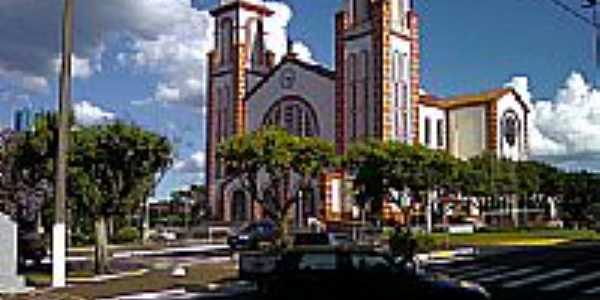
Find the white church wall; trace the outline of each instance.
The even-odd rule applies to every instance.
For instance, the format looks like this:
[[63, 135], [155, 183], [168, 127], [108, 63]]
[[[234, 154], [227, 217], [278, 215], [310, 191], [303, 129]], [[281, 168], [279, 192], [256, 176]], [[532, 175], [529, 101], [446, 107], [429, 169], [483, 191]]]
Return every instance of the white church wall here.
[[[263, 119], [269, 108], [278, 101], [287, 96], [298, 96], [304, 99], [310, 103], [314, 109], [318, 120], [320, 132], [320, 137], [333, 142], [335, 139], [335, 84], [334, 80], [321, 76], [292, 63], [287, 63], [268, 79], [268, 80], [251, 98], [247, 100], [247, 131], [254, 131], [262, 126]], [[293, 70], [296, 74], [294, 86], [288, 90], [281, 87], [281, 76], [284, 70]]]
[[[412, 122], [408, 121], [412, 119], [412, 110], [410, 109], [412, 100], [411, 98], [410, 71], [410, 42], [398, 36], [392, 35], [390, 47], [390, 61], [392, 64], [392, 69], [390, 75], [392, 85], [398, 85], [398, 89], [394, 86], [392, 86], [392, 102], [394, 113], [392, 117], [392, 122], [393, 130], [397, 135], [394, 137], [398, 140], [403, 141], [407, 138], [410, 139], [410, 132], [412, 132]], [[406, 116], [407, 120], [403, 120], [402, 111], [403, 106], [407, 113]]]
[[[509, 93], [498, 100], [497, 107], [497, 137], [498, 145], [497, 154], [502, 157], [518, 161], [527, 159], [525, 144], [525, 122], [526, 114], [523, 107], [516, 97], [513, 93]], [[505, 113], [509, 111], [514, 111], [518, 117], [519, 121], [519, 134], [515, 145], [511, 147], [507, 142], [506, 138], [502, 134], [502, 121]]]
[[[420, 132], [419, 140], [421, 144], [426, 146], [431, 149], [436, 149], [440, 150], [445, 149], [446, 145], [446, 111], [442, 109], [436, 107], [428, 106], [421, 104], [419, 106], [419, 134]], [[430, 142], [427, 146], [425, 133], [426, 133], [425, 127], [426, 119], [429, 119], [431, 124], [430, 131]], [[438, 127], [437, 125], [440, 120], [442, 123], [442, 133], [441, 142], [438, 138]]]
[[450, 143], [449, 147], [450, 153], [459, 158], [466, 159], [479, 155], [486, 149], [486, 118], [484, 106], [475, 106], [456, 109], [449, 112]]
[[410, 9], [410, 0], [392, 0], [391, 4], [392, 16], [392, 29], [403, 34], [408, 34], [409, 30], [407, 24], [408, 12]]

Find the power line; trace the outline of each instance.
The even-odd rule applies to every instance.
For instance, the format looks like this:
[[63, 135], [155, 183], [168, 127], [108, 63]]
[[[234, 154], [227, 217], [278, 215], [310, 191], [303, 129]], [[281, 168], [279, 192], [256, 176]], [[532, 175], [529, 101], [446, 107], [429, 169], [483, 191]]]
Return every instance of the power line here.
[[566, 4], [559, 0], [550, 0], [551, 4], [552, 3], [566, 12], [597, 29], [600, 29], [600, 26], [586, 16], [582, 14], [570, 6]]

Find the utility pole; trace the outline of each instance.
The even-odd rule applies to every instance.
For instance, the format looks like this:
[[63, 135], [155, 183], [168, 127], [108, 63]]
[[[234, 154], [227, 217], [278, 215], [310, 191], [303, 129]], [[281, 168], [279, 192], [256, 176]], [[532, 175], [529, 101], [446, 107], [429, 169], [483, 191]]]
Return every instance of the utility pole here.
[[597, 10], [598, 0], [584, 0], [583, 8], [592, 10], [592, 24], [594, 32], [593, 37], [594, 73], [593, 75], [594, 77], [594, 87], [596, 87], [598, 82], [597, 83], [599, 73], [598, 71], [600, 67], [600, 31], [598, 27], [598, 15]]
[[66, 283], [66, 176], [70, 120], [71, 82], [73, 27], [73, 20], [74, 0], [64, 0], [64, 11], [62, 29], [62, 65], [61, 69], [59, 93], [60, 93], [58, 118], [58, 147], [57, 156], [55, 162], [55, 222], [53, 227], [52, 244], [52, 287], [65, 287]]

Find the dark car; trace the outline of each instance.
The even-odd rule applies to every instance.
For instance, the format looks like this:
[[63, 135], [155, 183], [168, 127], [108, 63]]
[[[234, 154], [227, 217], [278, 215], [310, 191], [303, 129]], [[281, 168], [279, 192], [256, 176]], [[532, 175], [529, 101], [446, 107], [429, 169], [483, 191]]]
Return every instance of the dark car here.
[[340, 232], [302, 232], [294, 234], [293, 239], [293, 247], [316, 246], [332, 246], [337, 247], [350, 246], [354, 243], [351, 238], [348, 234]]
[[26, 266], [31, 263], [35, 265], [40, 265], [42, 260], [47, 256], [47, 249], [46, 244], [43, 239], [41, 235], [31, 232], [19, 232], [18, 244], [19, 264], [22, 266]]
[[278, 234], [278, 227], [274, 222], [267, 220], [252, 223], [244, 227], [237, 233], [229, 237], [227, 241], [232, 250], [248, 250], [257, 249], [260, 243], [276, 241], [275, 240]]
[[443, 280], [427, 275], [420, 275], [409, 271], [394, 262], [390, 256], [370, 250], [350, 250], [322, 249], [320, 250], [294, 250], [286, 252], [278, 262], [275, 271], [260, 280], [258, 285], [264, 297], [275, 299], [288, 299], [292, 298], [313, 299], [411, 299], [477, 300], [489, 299], [488, 293], [481, 287], [475, 284], [450, 280]]
[[327, 246], [331, 244], [330, 239], [327, 233], [315, 233], [308, 232], [304, 233], [295, 233], [293, 236], [293, 247], [314, 246]]

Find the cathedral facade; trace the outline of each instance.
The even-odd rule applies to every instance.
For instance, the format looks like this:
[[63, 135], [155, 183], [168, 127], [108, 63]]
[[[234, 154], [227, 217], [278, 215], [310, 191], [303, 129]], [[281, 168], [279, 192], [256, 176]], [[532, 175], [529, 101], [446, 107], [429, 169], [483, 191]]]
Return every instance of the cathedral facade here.
[[[216, 158], [216, 148], [219, 143], [235, 135], [250, 132], [267, 125], [278, 125], [294, 135], [319, 137], [334, 143], [339, 154], [343, 154], [352, 141], [368, 138], [412, 144], [419, 143], [433, 149], [448, 151], [455, 156], [464, 159], [489, 151], [514, 160], [527, 159], [529, 104], [524, 102], [516, 91], [510, 88], [496, 89], [475, 94], [444, 98], [422, 94], [420, 80], [420, 48], [419, 19], [411, 0], [345, 0], [335, 18], [335, 70], [299, 59], [291, 50], [281, 58], [276, 58], [265, 44], [264, 36], [270, 31], [264, 24], [274, 13], [260, 1], [224, 0], [210, 12], [215, 22], [215, 49], [208, 54], [208, 74], [207, 179], [208, 197], [216, 219], [228, 222], [247, 221], [260, 214], [260, 208], [233, 182], [225, 182], [220, 162]], [[344, 176], [340, 174], [329, 174], [320, 179], [302, 219], [314, 217], [331, 221], [342, 220], [352, 213], [353, 199], [344, 193]]]

